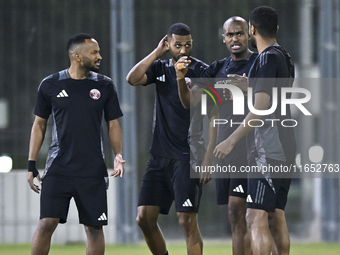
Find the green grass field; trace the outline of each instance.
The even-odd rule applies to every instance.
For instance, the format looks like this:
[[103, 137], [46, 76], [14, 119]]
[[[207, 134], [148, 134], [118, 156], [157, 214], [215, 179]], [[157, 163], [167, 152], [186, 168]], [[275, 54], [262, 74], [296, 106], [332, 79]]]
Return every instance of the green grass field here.
[[[340, 255], [340, 243], [324, 243], [302, 244], [297, 244], [293, 243], [291, 247], [291, 255]], [[145, 244], [140, 244], [136, 245], [106, 245], [106, 255], [149, 255], [150, 253]], [[50, 255], [72, 255], [85, 254], [85, 244], [74, 244], [70, 245], [52, 245]], [[231, 255], [231, 244], [214, 243], [205, 243], [204, 250], [204, 255]], [[0, 245], [0, 255], [30, 255], [30, 245], [28, 244], [9, 245]], [[182, 244], [169, 244], [168, 246], [169, 254], [174, 255], [186, 255], [186, 249], [184, 243]]]

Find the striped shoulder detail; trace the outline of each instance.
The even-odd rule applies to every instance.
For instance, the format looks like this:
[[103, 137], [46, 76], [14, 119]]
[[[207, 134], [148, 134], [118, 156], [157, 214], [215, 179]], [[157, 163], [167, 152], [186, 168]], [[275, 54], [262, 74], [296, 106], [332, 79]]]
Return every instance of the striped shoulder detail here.
[[89, 74], [88, 79], [95, 81], [103, 81], [112, 82], [112, 79], [107, 76], [94, 72], [90, 71]]
[[47, 81], [50, 80], [56, 79], [56, 78], [58, 75], [58, 73], [54, 73], [56, 74], [52, 74], [46, 77], [41, 81], [39, 85], [38, 90], [39, 91], [42, 84]]
[[164, 63], [166, 67], [169, 67], [173, 66], [173, 62], [172, 59], [170, 59], [166, 60], [168, 61], [160, 60], [157, 62], [163, 64]]
[[268, 60], [268, 53], [270, 52], [265, 52], [259, 55], [259, 66], [260, 68], [266, 64], [267, 64]]
[[206, 63], [194, 57], [191, 57], [190, 55], [190, 60], [192, 61], [189, 67], [189, 69], [191, 65], [194, 69], [196, 65], [198, 65], [202, 68], [207, 68], [208, 66]]
[[41, 82], [45, 82], [44, 81], [54, 78], [52, 77], [56, 75], [54, 74], [52, 74], [44, 78]]
[[65, 79], [69, 79], [70, 77], [68, 71], [68, 69], [67, 69], [60, 71], [58, 74], [58, 81], [65, 80]]
[[204, 74], [206, 70], [209, 66], [205, 63], [204, 62], [193, 57], [190, 57], [191, 63], [189, 66], [189, 70], [192, 70], [195, 74], [195, 76], [200, 77], [202, 77]]

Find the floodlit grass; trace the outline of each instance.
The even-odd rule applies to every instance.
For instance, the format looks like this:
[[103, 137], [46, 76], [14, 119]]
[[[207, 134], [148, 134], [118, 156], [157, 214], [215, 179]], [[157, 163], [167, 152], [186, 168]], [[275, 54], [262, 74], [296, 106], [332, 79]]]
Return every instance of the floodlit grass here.
[[[291, 249], [291, 255], [340, 255], [340, 243], [324, 243], [302, 244], [297, 244], [293, 243]], [[106, 255], [150, 255], [150, 252], [145, 244], [139, 244], [135, 245], [106, 245]], [[52, 245], [49, 255], [66, 255], [85, 254], [85, 244], [72, 244], [68, 245]], [[231, 255], [231, 244], [226, 244], [211, 242], [207, 242], [204, 247], [204, 255]], [[30, 244], [13, 244], [9, 245], [5, 244], [6, 245], [0, 245], [0, 254], [5, 255], [30, 255]], [[169, 255], [183, 255], [187, 253], [184, 242], [179, 244], [168, 244]]]

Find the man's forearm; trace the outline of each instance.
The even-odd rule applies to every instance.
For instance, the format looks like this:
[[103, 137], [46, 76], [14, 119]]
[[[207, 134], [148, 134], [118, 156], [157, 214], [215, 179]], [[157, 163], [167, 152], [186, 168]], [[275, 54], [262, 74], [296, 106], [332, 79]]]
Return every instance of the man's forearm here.
[[190, 107], [190, 97], [191, 92], [189, 88], [188, 88], [185, 80], [184, 78], [182, 79], [177, 79], [178, 87], [179, 97], [183, 106], [185, 109], [189, 109]]
[[233, 145], [234, 145], [240, 140], [244, 137], [254, 129], [254, 127], [248, 125], [249, 120], [262, 118], [262, 116], [259, 116], [254, 114], [250, 112], [246, 117], [244, 120], [244, 125], [242, 124], [232, 133], [228, 139], [230, 140]]
[[29, 149], [29, 153], [28, 160], [32, 160], [36, 161], [41, 147], [44, 139], [46, 129], [46, 125], [42, 124], [39, 124], [35, 121], [32, 127], [30, 140]]
[[157, 50], [158, 49], [155, 49], [147, 56], [139, 62], [131, 69], [126, 78], [127, 82], [132, 85], [142, 85], [138, 83], [141, 81], [147, 70], [154, 61], [159, 58], [159, 54]]
[[205, 156], [205, 160], [211, 161], [213, 157], [213, 151], [216, 145], [217, 135], [217, 127], [214, 127], [214, 119], [217, 119], [218, 117], [218, 108], [215, 106], [209, 107], [209, 111], [208, 115], [209, 119], [208, 138], [208, 142]]
[[116, 120], [110, 121], [108, 124], [108, 132], [110, 143], [115, 155], [120, 154], [124, 153], [123, 152], [122, 130], [119, 122], [118, 119]]
[[[261, 119], [263, 118], [263, 116], [254, 114], [255, 113], [249, 112], [244, 120], [244, 125], [241, 124], [234, 132], [230, 137], [230, 140], [232, 143], [234, 145], [245, 136], [255, 128], [251, 126], [250, 127], [249, 122], [250, 120]], [[267, 110], [269, 105], [270, 97], [269, 95], [263, 92], [259, 92], [261, 93], [256, 93], [255, 96], [254, 108], [258, 110]]]

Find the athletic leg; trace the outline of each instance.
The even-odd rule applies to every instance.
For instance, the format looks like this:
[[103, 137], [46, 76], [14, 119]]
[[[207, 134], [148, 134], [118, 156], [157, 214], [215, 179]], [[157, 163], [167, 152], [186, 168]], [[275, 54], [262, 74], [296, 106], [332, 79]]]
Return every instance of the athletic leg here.
[[[144, 175], [140, 192], [137, 210], [137, 215], [136, 222], [143, 232], [145, 241], [153, 255], [163, 255], [167, 254], [165, 239], [157, 222], [159, 214], [168, 214], [174, 197], [170, 189], [171, 187], [168, 183], [171, 178], [172, 171], [168, 172], [166, 168], [171, 160], [166, 158], [159, 157], [151, 155], [146, 171]], [[170, 176], [165, 175], [170, 173]]]
[[[251, 238], [250, 231], [247, 226], [247, 231], [245, 236], [244, 239], [244, 254], [247, 255], [253, 255], [251, 248]], [[277, 254], [271, 254], [274, 255], [279, 255]]]
[[[242, 174], [244, 175], [228, 173], [221, 179], [216, 179], [216, 185], [218, 204], [228, 204], [228, 218], [231, 226], [232, 236], [233, 255], [251, 255], [250, 242], [250, 236], [247, 230], [246, 215], [246, 207], [247, 189], [248, 185], [247, 180], [247, 173]], [[245, 145], [237, 148], [235, 150], [222, 160], [217, 160], [217, 164], [226, 166], [230, 165], [239, 169], [244, 166], [248, 165], [246, 149]]]
[[270, 231], [273, 237], [277, 250], [277, 254], [284, 255], [288, 255], [290, 250], [290, 239], [288, 230], [286, 222], [285, 215], [284, 211], [280, 209], [275, 209], [275, 213], [269, 213], [269, 223]]
[[104, 255], [105, 247], [105, 241], [102, 226], [95, 226], [97, 227], [91, 226], [84, 226], [87, 237], [86, 255]]
[[247, 210], [246, 219], [250, 232], [251, 244], [251, 248], [254, 255], [269, 255], [271, 251], [272, 247], [272, 237], [269, 228], [268, 217], [268, 213], [264, 210], [248, 208]]
[[34, 234], [32, 241], [31, 254], [34, 255], [46, 255], [49, 253], [51, 242], [51, 238], [59, 222], [60, 223], [65, 223], [67, 218], [67, 214], [70, 200], [72, 195], [68, 191], [73, 188], [68, 181], [68, 179], [55, 177], [53, 175], [52, 177], [47, 175], [43, 181], [41, 194], [40, 199], [40, 220], [37, 228]]
[[31, 251], [31, 255], [46, 255], [49, 253], [51, 240], [52, 235], [56, 228], [59, 222], [59, 218], [44, 218], [39, 221], [39, 222], [38, 226], [35, 232], [33, 237]]
[[275, 243], [273, 238], [272, 243], [272, 255], [280, 255], [277, 248]]
[[138, 206], [137, 211], [137, 216], [136, 220], [138, 225], [143, 232], [145, 240], [149, 248], [153, 255], [164, 255], [167, 251], [164, 237], [158, 224], [157, 221], [160, 210], [160, 206]]
[[239, 255], [250, 254], [250, 238], [247, 234], [247, 228], [245, 216], [246, 214], [246, 201], [244, 198], [232, 196], [229, 196], [228, 210], [228, 214], [230, 225], [231, 223], [232, 239], [233, 255]]
[[202, 187], [199, 182], [200, 179], [190, 178], [190, 164], [188, 160], [172, 160], [171, 170], [173, 171], [172, 178], [168, 178], [172, 183], [172, 188], [174, 193], [174, 197], [178, 220], [181, 228], [185, 236], [187, 247], [187, 255], [201, 255], [203, 251], [203, 243], [201, 235], [199, 230], [198, 223], [198, 219], [197, 215], [199, 208], [200, 200], [202, 192]]
[[199, 230], [197, 218], [197, 214], [195, 213], [183, 212], [177, 212], [177, 216], [179, 221], [179, 224], [185, 236], [187, 247], [187, 254], [190, 255], [201, 255], [203, 252], [203, 244], [201, 235]]

